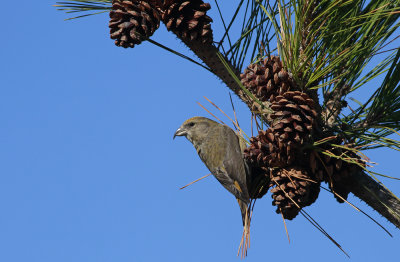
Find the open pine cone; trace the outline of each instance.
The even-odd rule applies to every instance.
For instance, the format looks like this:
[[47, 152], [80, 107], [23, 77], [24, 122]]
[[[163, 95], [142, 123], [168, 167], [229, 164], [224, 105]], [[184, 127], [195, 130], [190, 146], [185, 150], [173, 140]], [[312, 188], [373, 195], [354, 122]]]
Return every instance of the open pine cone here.
[[188, 41], [199, 41], [204, 44], [211, 44], [213, 41], [213, 36], [211, 26], [212, 19], [206, 15], [207, 12], [211, 7], [209, 3], [205, 3], [201, 0], [170, 0], [165, 2], [163, 7], [162, 20], [166, 26], [168, 31], [174, 32], [180, 39]]
[[242, 84], [257, 97], [261, 101], [273, 100], [276, 96], [285, 92], [289, 90], [293, 90], [295, 86], [288, 72], [284, 69], [281, 61], [278, 56], [270, 56], [265, 58], [262, 62], [258, 62], [249, 65], [247, 69], [245, 69], [243, 74], [240, 75]]
[[[339, 148], [324, 148], [325, 152], [328, 152], [337, 157], [332, 157], [317, 151], [313, 151], [310, 153], [309, 164], [311, 170], [319, 180], [326, 182], [334, 193], [335, 198], [339, 203], [343, 203], [347, 199], [348, 195], [351, 191], [348, 185], [349, 174], [358, 170], [356, 169], [362, 169], [360, 168], [366, 164], [361, 161], [360, 157], [353, 152]], [[341, 158], [347, 159], [349, 161], [342, 160]], [[350, 162], [359, 163], [357, 165]]]
[[314, 104], [314, 101], [306, 94], [299, 91], [289, 91], [277, 96], [273, 99], [271, 107], [274, 111], [271, 115], [271, 117], [274, 121], [271, 127], [273, 133], [280, 138], [283, 142], [297, 144], [302, 144], [304, 140], [308, 138], [313, 129], [317, 115]]
[[315, 180], [305, 169], [298, 167], [290, 167], [277, 170], [278, 171], [271, 171], [271, 191], [273, 200], [272, 204], [277, 207], [276, 213], [281, 213], [285, 219], [291, 220], [296, 217], [302, 208], [311, 205], [318, 197], [320, 190], [320, 182]]
[[277, 212], [282, 213], [285, 219], [294, 219], [303, 207], [310, 205], [317, 199], [321, 180], [303, 162], [304, 157], [303, 146], [310, 141], [317, 122], [317, 113], [314, 100], [310, 98], [308, 94], [297, 90], [297, 87], [277, 56], [271, 55], [262, 61], [250, 65], [241, 76], [241, 81], [250, 92], [262, 101], [269, 101], [273, 111], [270, 115], [271, 121], [270, 128], [264, 131], [260, 129], [257, 136], [250, 139], [250, 146], [244, 150], [245, 159], [257, 174], [252, 176], [268, 177], [269, 185], [263, 185], [263, 189], [272, 187], [273, 204], [278, 207]]
[[115, 39], [115, 44], [125, 48], [130, 47], [132, 48], [136, 45], [147, 39], [158, 29], [160, 22], [160, 15], [156, 9], [146, 1], [134, 0], [112, 0], [112, 9], [110, 12], [110, 21], [109, 26], [111, 39]]
[[297, 151], [302, 144], [309, 139], [315, 123], [315, 118], [317, 114], [314, 108], [314, 102], [308, 95], [299, 91], [288, 91], [275, 97], [271, 106], [274, 111], [270, 116], [274, 120], [270, 128], [265, 131], [260, 130], [258, 136], [250, 138], [250, 147], [245, 150], [245, 155], [251, 163], [257, 163], [258, 166], [273, 167], [284, 167], [292, 164], [295, 159]]

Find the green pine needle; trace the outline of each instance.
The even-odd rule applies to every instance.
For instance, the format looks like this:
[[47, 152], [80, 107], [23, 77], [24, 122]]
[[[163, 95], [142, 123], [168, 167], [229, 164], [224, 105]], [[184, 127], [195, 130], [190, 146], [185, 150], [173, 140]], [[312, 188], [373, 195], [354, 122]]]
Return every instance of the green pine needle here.
[[63, 11], [68, 14], [75, 13], [81, 13], [83, 12], [87, 14], [85, 14], [65, 19], [66, 20], [70, 20], [89, 16], [103, 13], [108, 11], [111, 10], [112, 4], [112, 0], [99, 0], [95, 1], [79, 0], [70, 0], [72, 1], [62, 2], [57, 2], [55, 6], [59, 11]]

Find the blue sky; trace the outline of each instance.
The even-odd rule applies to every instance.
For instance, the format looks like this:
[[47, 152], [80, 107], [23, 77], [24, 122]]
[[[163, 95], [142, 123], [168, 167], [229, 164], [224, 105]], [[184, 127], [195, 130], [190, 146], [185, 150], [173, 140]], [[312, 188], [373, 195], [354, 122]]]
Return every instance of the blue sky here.
[[[148, 43], [126, 50], [115, 47], [108, 35], [107, 14], [76, 21], [63, 22], [65, 15], [51, 7], [52, 1], [23, 1], [17, 4], [11, 1], [3, 2], [3, 13], [0, 19], [3, 25], [2, 40], [0, 44], [0, 122], [0, 209], [0, 262], [39, 262], [214, 261], [235, 261], [242, 228], [239, 209], [234, 198], [220, 186], [214, 178], [210, 177], [181, 191], [180, 187], [208, 173], [189, 142], [184, 139], [172, 140], [173, 133], [185, 119], [195, 115], [210, 116], [195, 103], [200, 102], [210, 108], [203, 96], [208, 97], [232, 116], [227, 88], [218, 79], [199, 67]], [[276, 214], [269, 195], [257, 203], [252, 223], [251, 246], [247, 261], [273, 261], [277, 259], [304, 261], [349, 261], [340, 251], [301, 217], [287, 223], [291, 239], [290, 245], [286, 237], [281, 217]], [[349, 199], [389, 229], [395, 237], [390, 238], [370, 220], [347, 205], [338, 203], [326, 192], [321, 192], [319, 200], [306, 210], [339, 242], [355, 261], [398, 261], [399, 230], [353, 196]], [[399, 177], [396, 151], [375, 150], [365, 153], [378, 164], [373, 171]], [[153, 38], [185, 53], [190, 54], [187, 49], [161, 26]], [[235, 103], [241, 125], [249, 132], [250, 124], [248, 109], [235, 98]], [[400, 196], [400, 181], [382, 179], [396, 194]], [[363, 100], [378, 84], [372, 82], [357, 98]]]

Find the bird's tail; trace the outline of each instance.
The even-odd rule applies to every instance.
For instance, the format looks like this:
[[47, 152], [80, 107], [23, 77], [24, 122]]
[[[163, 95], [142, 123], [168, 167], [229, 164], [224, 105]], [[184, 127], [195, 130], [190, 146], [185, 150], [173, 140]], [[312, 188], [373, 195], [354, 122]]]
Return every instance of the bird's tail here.
[[247, 254], [247, 249], [249, 248], [250, 244], [250, 222], [251, 218], [250, 209], [250, 205], [244, 201], [239, 199], [236, 200], [238, 201], [240, 208], [242, 217], [243, 229], [242, 239], [241, 240], [238, 252], [238, 256], [241, 252], [241, 257], [244, 258]]
[[246, 224], [246, 221], [250, 222], [248, 221], [249, 219], [249, 212], [248, 203], [245, 202], [245, 201], [238, 199], [237, 200], [240, 207], [242, 219], [243, 226], [247, 225]]

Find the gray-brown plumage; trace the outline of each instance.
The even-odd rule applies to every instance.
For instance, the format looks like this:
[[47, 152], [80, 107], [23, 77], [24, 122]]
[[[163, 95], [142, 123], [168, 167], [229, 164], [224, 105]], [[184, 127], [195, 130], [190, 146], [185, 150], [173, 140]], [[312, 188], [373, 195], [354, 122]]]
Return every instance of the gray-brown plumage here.
[[223, 186], [236, 197], [240, 207], [242, 216], [243, 224], [245, 223], [248, 207], [250, 200], [247, 185], [247, 175], [239, 138], [233, 130], [227, 126], [223, 125], [204, 117], [194, 117], [185, 121], [175, 133], [174, 138], [177, 136], [185, 136], [195, 147], [200, 158], [210, 171]]

